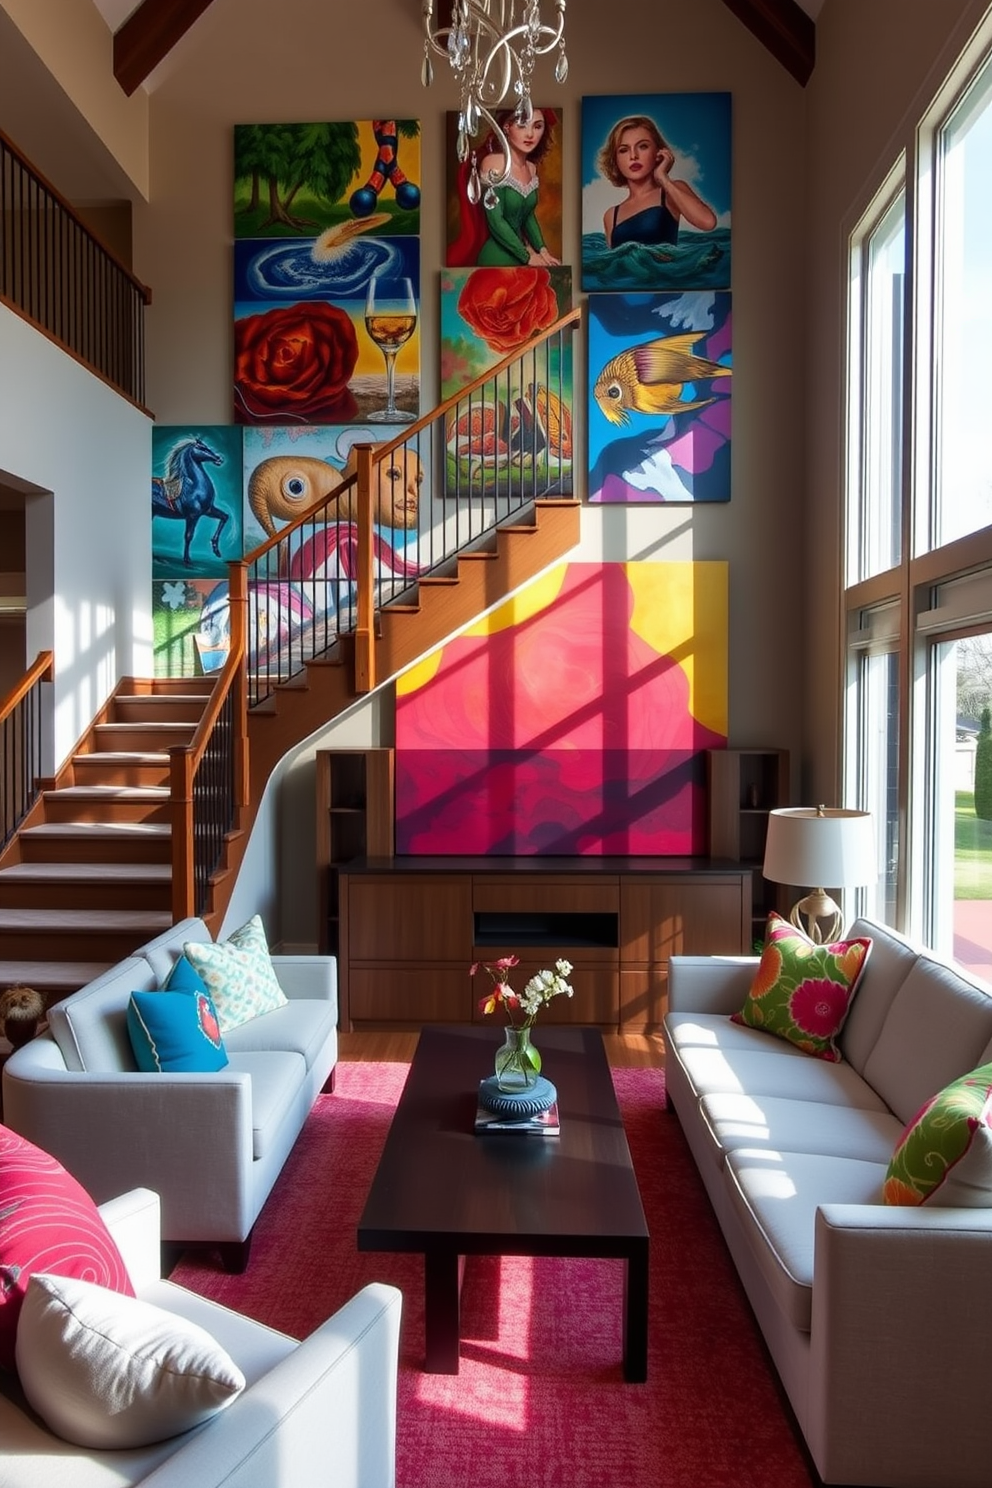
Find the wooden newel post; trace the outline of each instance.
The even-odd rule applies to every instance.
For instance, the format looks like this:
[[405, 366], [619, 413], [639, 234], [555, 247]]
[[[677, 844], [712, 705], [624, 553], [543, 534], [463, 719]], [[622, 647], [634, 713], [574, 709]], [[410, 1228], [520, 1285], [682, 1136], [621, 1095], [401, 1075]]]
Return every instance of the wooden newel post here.
[[232, 706], [234, 745], [233, 776], [234, 807], [246, 806], [249, 799], [249, 749], [247, 733], [248, 696], [247, 673], [248, 639], [247, 566], [244, 562], [229, 566], [229, 590], [231, 645], [239, 651], [242, 660], [232, 687]]
[[169, 750], [170, 766], [172, 875], [172, 914], [174, 924], [194, 914], [193, 799], [192, 753], [184, 746], [175, 746]]
[[358, 693], [369, 693], [375, 686], [374, 629], [373, 501], [372, 494], [374, 445], [360, 443], [356, 448], [357, 476], [356, 514], [358, 531], [356, 628], [355, 633], [355, 688]]

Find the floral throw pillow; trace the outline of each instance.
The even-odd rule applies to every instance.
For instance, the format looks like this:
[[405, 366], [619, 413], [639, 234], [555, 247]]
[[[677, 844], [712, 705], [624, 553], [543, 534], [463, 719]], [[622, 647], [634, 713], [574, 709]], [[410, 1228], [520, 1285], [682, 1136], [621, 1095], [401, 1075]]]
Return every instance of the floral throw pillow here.
[[212, 1002], [223, 1034], [258, 1016], [285, 1005], [288, 1001], [275, 975], [260, 917], [256, 915], [224, 942], [187, 942], [183, 948], [186, 959], [201, 979]]
[[903, 1131], [889, 1165], [883, 1187], [883, 1201], [890, 1205], [918, 1205], [982, 1207], [992, 1206], [992, 1064], [986, 1064], [957, 1079], [931, 1098]]
[[817, 946], [776, 912], [769, 914], [761, 960], [742, 1010], [732, 1015], [733, 1022], [760, 1029], [789, 1041], [806, 1053], [834, 1063], [843, 1059], [835, 1040], [842, 1029], [870, 951], [871, 941], [864, 937]]

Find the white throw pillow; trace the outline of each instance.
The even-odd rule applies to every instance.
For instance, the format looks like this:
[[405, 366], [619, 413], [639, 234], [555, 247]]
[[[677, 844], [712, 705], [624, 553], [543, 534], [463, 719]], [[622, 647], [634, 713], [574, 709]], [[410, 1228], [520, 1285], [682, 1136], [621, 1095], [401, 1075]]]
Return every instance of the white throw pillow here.
[[100, 1450], [141, 1447], [187, 1431], [230, 1403], [245, 1387], [245, 1377], [228, 1355], [202, 1328], [150, 1304], [78, 1279], [37, 1272], [31, 1277], [19, 1317], [16, 1346], [17, 1370], [26, 1399], [57, 1436], [80, 1446]]
[[273, 968], [261, 919], [257, 915], [223, 942], [187, 942], [182, 950], [190, 965], [201, 979], [214, 1005], [222, 1035], [246, 1022], [285, 1005], [288, 1000], [277, 979]]

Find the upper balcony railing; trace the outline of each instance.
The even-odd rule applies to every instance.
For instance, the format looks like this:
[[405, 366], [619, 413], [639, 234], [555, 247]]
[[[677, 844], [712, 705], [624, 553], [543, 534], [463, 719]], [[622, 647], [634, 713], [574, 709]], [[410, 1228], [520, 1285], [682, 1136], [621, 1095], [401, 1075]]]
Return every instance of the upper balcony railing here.
[[68, 202], [32, 167], [9, 139], [0, 132], [0, 299], [133, 402], [144, 407], [145, 381], [144, 308], [150, 301], [150, 291], [129, 272], [82, 222]]

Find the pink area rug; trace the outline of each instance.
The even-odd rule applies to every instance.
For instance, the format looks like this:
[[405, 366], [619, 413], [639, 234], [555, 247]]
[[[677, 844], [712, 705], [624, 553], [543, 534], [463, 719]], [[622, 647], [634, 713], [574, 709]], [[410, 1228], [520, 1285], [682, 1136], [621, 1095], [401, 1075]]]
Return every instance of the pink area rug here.
[[172, 1279], [295, 1336], [304, 1336], [368, 1280], [383, 1280], [405, 1293], [398, 1411], [397, 1488], [728, 1488], [809, 1488], [818, 1481], [807, 1462], [674, 1114], [663, 1109], [664, 1075], [659, 1069], [618, 1069], [614, 1078], [651, 1235], [649, 1370], [647, 1385], [626, 1385], [621, 1370], [622, 1262], [469, 1257], [462, 1296], [462, 1363], [457, 1377], [423, 1374], [423, 1261], [418, 1257], [357, 1253], [355, 1230], [408, 1066], [400, 1064], [339, 1064], [336, 1092], [320, 1098], [256, 1226], [250, 1265], [242, 1277], [223, 1274], [209, 1258], [183, 1258]]

